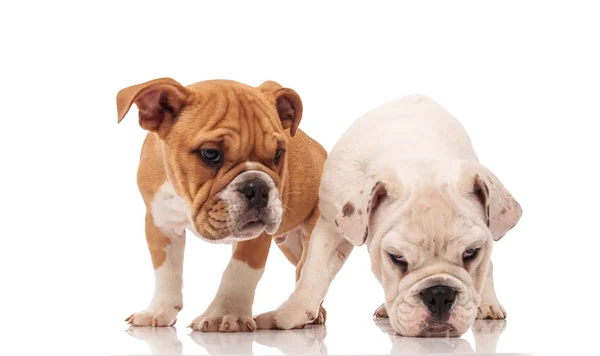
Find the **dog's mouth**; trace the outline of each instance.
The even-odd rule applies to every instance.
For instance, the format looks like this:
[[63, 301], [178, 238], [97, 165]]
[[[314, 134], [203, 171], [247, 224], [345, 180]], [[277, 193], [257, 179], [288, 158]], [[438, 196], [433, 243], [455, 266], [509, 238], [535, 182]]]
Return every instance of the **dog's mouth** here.
[[258, 218], [253, 218], [242, 225], [239, 230], [241, 231], [244, 230], [251, 230], [256, 228], [263, 227], [265, 226], [265, 222], [262, 219]]
[[232, 235], [235, 239], [240, 240], [252, 239], [256, 237], [265, 230], [266, 224], [264, 220], [256, 214], [251, 214], [250, 216], [244, 219], [238, 223], [238, 227], [236, 232]]

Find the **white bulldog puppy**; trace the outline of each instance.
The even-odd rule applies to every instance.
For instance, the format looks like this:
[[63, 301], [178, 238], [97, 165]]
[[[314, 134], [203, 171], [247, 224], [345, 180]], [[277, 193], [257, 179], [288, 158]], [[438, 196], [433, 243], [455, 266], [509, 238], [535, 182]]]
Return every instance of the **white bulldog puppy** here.
[[313, 232], [305, 266], [294, 291], [288, 300], [276, 310], [256, 317], [258, 328], [288, 329], [301, 327], [316, 317], [330, 284], [355, 246], [366, 244], [370, 255], [372, 271], [384, 289], [386, 301], [374, 314], [378, 317], [389, 317], [394, 330], [403, 336], [459, 336], [466, 332], [476, 319], [504, 319], [506, 314], [495, 295], [490, 257], [493, 243], [501, 238], [516, 225], [522, 214], [521, 207], [495, 175], [480, 163], [465, 129], [455, 118], [437, 103], [424, 95], [412, 95], [388, 103], [366, 114], [350, 127], [335, 146], [326, 160], [320, 188], [320, 217]]

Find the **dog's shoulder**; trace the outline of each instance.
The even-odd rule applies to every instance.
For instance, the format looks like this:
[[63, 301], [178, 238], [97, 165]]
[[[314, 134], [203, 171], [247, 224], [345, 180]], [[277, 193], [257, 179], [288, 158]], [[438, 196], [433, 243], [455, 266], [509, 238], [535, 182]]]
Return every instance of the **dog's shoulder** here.
[[159, 138], [153, 133], [148, 133], [142, 146], [137, 174], [137, 183], [144, 200], [147, 204], [152, 200], [155, 192], [157, 192], [166, 180], [166, 175], [163, 161], [161, 153], [162, 144]]

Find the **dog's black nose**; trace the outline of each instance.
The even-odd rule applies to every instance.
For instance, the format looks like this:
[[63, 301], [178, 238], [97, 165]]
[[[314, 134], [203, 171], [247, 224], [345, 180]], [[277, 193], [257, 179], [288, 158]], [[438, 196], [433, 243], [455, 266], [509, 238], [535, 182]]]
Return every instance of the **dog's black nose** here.
[[258, 179], [253, 179], [246, 182], [243, 187], [239, 191], [246, 197], [249, 209], [253, 208], [262, 209], [268, 205], [268, 200], [269, 188], [266, 183], [262, 180]]
[[432, 314], [432, 316], [441, 319], [448, 316], [448, 313], [455, 301], [456, 291], [450, 287], [442, 285], [436, 285], [425, 289], [420, 292], [420, 298]]

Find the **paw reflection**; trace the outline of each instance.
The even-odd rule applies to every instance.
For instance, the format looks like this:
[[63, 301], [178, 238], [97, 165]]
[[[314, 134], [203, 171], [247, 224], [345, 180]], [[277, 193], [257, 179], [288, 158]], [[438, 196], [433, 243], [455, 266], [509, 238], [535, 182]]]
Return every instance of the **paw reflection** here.
[[505, 329], [507, 324], [506, 320], [476, 320], [472, 326], [472, 330], [475, 341], [475, 347], [477, 352], [482, 353], [495, 353], [500, 335], [502, 334]]
[[256, 338], [256, 332], [250, 332], [225, 333], [217, 332], [210, 332], [192, 331], [190, 334], [191, 339], [198, 345], [205, 349], [209, 355], [252, 355], [253, 353], [252, 345]]
[[183, 350], [183, 346], [177, 335], [176, 327], [141, 327], [131, 326], [126, 331], [132, 338], [146, 342], [153, 356], [154, 355], [165, 355], [163, 354], [181, 355]]
[[195, 343], [205, 349], [209, 354], [214, 355], [218, 354], [227, 355], [253, 355], [253, 342], [267, 347], [276, 348], [280, 353], [285, 355], [308, 354], [318, 354], [327, 355], [327, 350], [324, 341], [326, 334], [326, 330], [324, 326], [320, 325], [313, 325], [303, 329], [285, 330], [261, 330], [251, 333], [213, 333], [193, 332], [189, 335]]
[[267, 330], [257, 332], [257, 343], [269, 347], [277, 348], [283, 355], [316, 354], [327, 355], [327, 349], [324, 340], [326, 336], [326, 329], [325, 325], [309, 325], [302, 329], [296, 329], [281, 331], [275, 331]]

